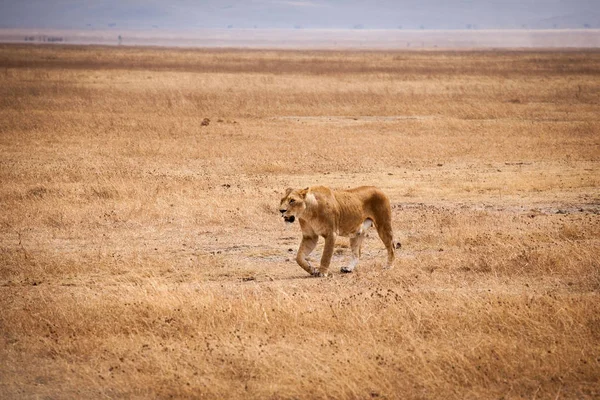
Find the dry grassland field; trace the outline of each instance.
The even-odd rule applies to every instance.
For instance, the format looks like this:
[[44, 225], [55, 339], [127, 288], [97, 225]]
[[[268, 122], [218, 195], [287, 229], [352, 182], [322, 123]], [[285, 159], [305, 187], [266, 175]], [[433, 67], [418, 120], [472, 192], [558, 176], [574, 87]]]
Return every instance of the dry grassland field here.
[[[0, 397], [4, 399], [70, 398], [477, 399], [591, 399], [600, 397], [600, 51], [345, 52], [82, 47], [0, 45]], [[286, 227], [277, 209], [286, 186], [300, 188], [318, 184], [341, 188], [376, 184], [391, 198], [395, 238], [402, 243], [392, 269], [385, 269], [386, 251], [373, 228], [364, 244], [361, 262], [352, 274], [339, 273], [351, 256], [347, 238], [338, 238], [328, 279], [311, 277], [294, 262], [301, 235], [298, 223]], [[323, 246], [322, 238], [312, 258], [318, 262]]]

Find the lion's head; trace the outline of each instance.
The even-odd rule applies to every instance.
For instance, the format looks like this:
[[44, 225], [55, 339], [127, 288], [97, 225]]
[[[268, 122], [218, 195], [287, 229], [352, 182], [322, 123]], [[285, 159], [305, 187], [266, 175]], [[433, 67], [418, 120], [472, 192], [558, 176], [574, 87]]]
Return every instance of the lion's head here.
[[286, 191], [284, 196], [281, 200], [279, 210], [283, 217], [285, 221], [289, 223], [293, 223], [297, 217], [300, 217], [307, 207], [306, 202], [306, 196], [308, 192], [308, 188], [304, 189], [296, 189], [288, 188]]

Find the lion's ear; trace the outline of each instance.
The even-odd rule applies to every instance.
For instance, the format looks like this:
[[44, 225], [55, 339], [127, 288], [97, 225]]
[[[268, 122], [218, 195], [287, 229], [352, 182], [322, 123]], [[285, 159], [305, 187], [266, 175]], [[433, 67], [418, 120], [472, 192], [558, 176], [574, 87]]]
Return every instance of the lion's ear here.
[[308, 192], [309, 188], [308, 187], [304, 189], [299, 191], [298, 193], [301, 198], [304, 199], [306, 196]]
[[293, 190], [293, 188], [287, 188], [285, 192], [285, 197], [287, 197]]

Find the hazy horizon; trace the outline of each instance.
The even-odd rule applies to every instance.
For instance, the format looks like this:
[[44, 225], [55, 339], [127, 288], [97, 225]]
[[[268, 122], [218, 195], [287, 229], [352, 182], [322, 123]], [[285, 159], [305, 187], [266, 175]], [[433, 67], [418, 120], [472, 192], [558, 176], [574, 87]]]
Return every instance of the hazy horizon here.
[[184, 0], [169, 2], [154, 0], [113, 0], [91, 1], [58, 0], [54, 1], [27, 0], [5, 0], [0, 3], [0, 28], [59, 29], [141, 29], [176, 30], [228, 28], [247, 29], [432, 29], [553, 29], [600, 28], [600, 7], [597, 0], [542, 0], [503, 1], [433, 0], [422, 1], [410, 0], [348, 1], [326, 0], [303, 1], [269, 0], [241, 1], [233, 0], [224, 2], [211, 0], [199, 2]]

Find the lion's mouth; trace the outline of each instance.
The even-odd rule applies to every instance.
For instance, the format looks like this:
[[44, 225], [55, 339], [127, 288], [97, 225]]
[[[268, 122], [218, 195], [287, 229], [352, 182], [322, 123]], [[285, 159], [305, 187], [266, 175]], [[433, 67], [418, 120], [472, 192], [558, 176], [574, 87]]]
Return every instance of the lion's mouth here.
[[284, 218], [285, 222], [289, 223], [293, 223], [295, 220], [295, 216], [291, 215], [293, 216], [284, 216]]

